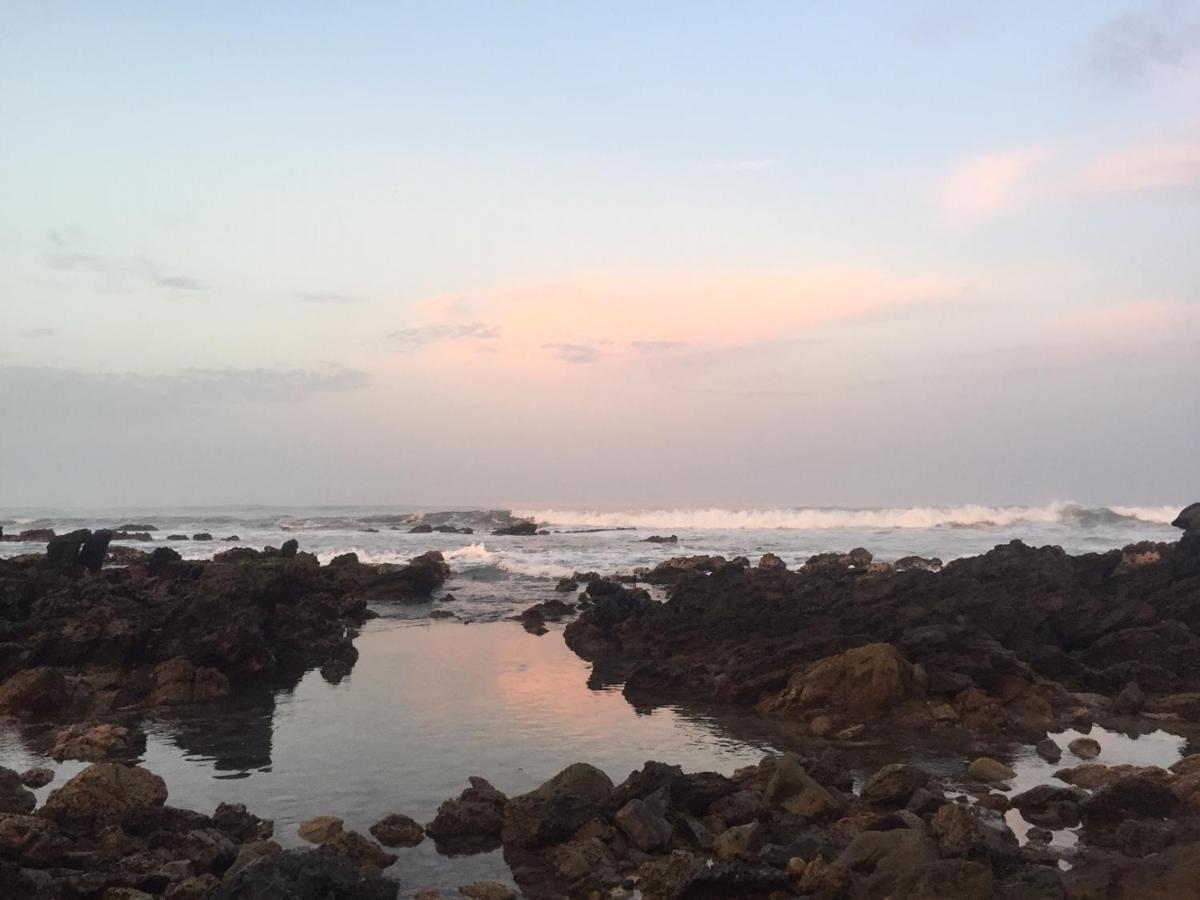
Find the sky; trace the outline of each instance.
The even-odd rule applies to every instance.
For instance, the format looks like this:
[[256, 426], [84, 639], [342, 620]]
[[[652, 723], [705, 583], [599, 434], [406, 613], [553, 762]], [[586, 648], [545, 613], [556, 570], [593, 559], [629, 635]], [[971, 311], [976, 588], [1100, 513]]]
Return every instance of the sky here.
[[1034, 2], [605, 2], [105, 3], [3, 0], [0, 50], [0, 506], [315, 504], [750, 506], [1077, 502], [1182, 505], [1200, 495], [1200, 0]]

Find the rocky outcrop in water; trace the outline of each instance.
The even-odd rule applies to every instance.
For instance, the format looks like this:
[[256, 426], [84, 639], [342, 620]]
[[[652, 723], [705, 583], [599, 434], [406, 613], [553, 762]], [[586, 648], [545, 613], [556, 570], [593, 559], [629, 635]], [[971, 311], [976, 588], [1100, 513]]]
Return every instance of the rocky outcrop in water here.
[[824, 733], [905, 725], [1042, 736], [1051, 723], [1146, 711], [1200, 721], [1200, 534], [1188, 533], [1180, 542], [1070, 557], [1057, 547], [1032, 548], [1015, 541], [973, 558], [957, 560], [940, 569], [910, 560], [903, 570], [874, 563], [866, 551], [818, 555], [796, 571], [709, 556], [668, 560], [646, 574], [647, 580], [670, 585], [665, 604], [624, 588], [585, 609], [565, 630], [566, 642], [584, 658], [627, 667], [626, 695], [643, 705], [678, 698], [756, 705], [760, 712], [818, 725]]
[[336, 659], [351, 666], [358, 655], [352, 644], [356, 629], [369, 615], [366, 603], [423, 599], [443, 583], [449, 571], [439, 552], [427, 553], [404, 566], [373, 567], [344, 556], [324, 567], [312, 555], [299, 552], [293, 541], [280, 550], [237, 548], [220, 553], [211, 562], [185, 561], [165, 546], [123, 568], [99, 569], [107, 545], [106, 534], [83, 531], [53, 539], [45, 556], [0, 561], [0, 712], [22, 716], [84, 716], [137, 705], [171, 706], [212, 700], [253, 681], [304, 670]]

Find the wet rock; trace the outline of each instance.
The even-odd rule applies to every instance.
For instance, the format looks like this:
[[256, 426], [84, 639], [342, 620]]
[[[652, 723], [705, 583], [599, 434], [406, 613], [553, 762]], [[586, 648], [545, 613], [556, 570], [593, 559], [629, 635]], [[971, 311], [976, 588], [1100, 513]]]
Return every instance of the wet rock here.
[[564, 593], [577, 591], [579, 584], [575, 579], [568, 577], [559, 579], [555, 587], [555, 591]]
[[184, 534], [169, 534], [166, 540], [175, 541], [187, 541], [191, 539], [188, 536]]
[[1174, 763], [1169, 767], [1170, 771], [1180, 776], [1196, 774], [1200, 773], [1200, 754], [1192, 754], [1182, 758]]
[[728, 861], [749, 856], [752, 850], [756, 850], [761, 841], [762, 826], [757, 821], [745, 824], [730, 827], [716, 837], [713, 847], [714, 852], [718, 858]]
[[319, 671], [323, 679], [330, 684], [338, 684], [351, 673], [352, 669], [351, 663], [344, 659], [336, 658], [332, 658], [325, 661], [321, 666]]
[[1068, 749], [1076, 756], [1082, 759], [1092, 759], [1100, 755], [1101, 749], [1100, 744], [1094, 739], [1086, 737], [1081, 737], [1073, 740], [1068, 744]]
[[613, 792], [612, 780], [599, 769], [584, 763], [574, 763], [532, 792], [513, 798], [505, 805], [502, 839], [506, 846], [525, 847], [539, 847], [563, 841], [592, 817]]
[[282, 543], [280, 547], [280, 556], [285, 559], [291, 559], [296, 557], [299, 549], [299, 545], [297, 540], [293, 538]]
[[223, 802], [218, 805], [211, 819], [215, 827], [238, 843], [261, 841], [271, 837], [274, 829], [273, 822], [259, 817], [249, 812], [243, 804], [232, 804]]
[[344, 830], [344, 821], [339, 817], [327, 815], [310, 818], [299, 825], [297, 833], [302, 840], [316, 844], [323, 844], [331, 840]]
[[21, 773], [19, 777], [22, 784], [27, 787], [36, 789], [49, 784], [54, 780], [55, 774], [53, 770], [45, 767], [33, 767]]
[[786, 563], [778, 556], [772, 553], [766, 553], [760, 559], [757, 568], [764, 570], [786, 570]]
[[95, 725], [77, 724], [61, 730], [56, 735], [49, 755], [57, 761], [70, 760], [96, 761], [133, 755], [135, 750], [134, 738], [127, 727], [111, 724], [99, 724]]
[[923, 771], [912, 766], [904, 764], [890, 764], [878, 770], [865, 782], [860, 796], [866, 802], [879, 805], [904, 806], [919, 788], [923, 788], [928, 782], [928, 775]]
[[1134, 716], [1141, 712], [1146, 703], [1146, 695], [1134, 680], [1127, 684], [1113, 701], [1112, 708], [1113, 713], [1117, 715]]
[[[741, 790], [721, 798], [711, 805], [709, 809], [710, 814], [718, 817], [729, 826], [746, 824], [769, 816], [771, 807], [765, 797], [757, 790]], [[799, 784], [793, 794], [801, 792], [804, 788]]]
[[673, 534], [669, 536], [652, 535], [644, 539], [644, 542], [660, 544], [674, 544], [678, 543], [678, 537]]
[[978, 781], [992, 783], [1010, 780], [1015, 777], [1015, 771], [1007, 765], [989, 757], [981, 757], [974, 760], [969, 766], [967, 772], [968, 776]]
[[13, 770], [0, 766], [0, 813], [13, 813], [22, 814], [31, 812], [36, 804], [35, 795], [23, 785], [21, 776]]
[[253, 864], [264, 858], [275, 855], [282, 852], [282, 847], [276, 842], [272, 840], [258, 840], [245, 843], [240, 846], [234, 861], [224, 874], [224, 878], [230, 878], [248, 866]]
[[477, 881], [459, 887], [459, 894], [472, 900], [518, 900], [519, 896], [516, 890], [499, 882], [491, 881]]
[[429, 534], [433, 532], [433, 526], [427, 523], [422, 523], [416, 525], [409, 529], [409, 533], [414, 534]]
[[1110, 766], [1099, 763], [1089, 763], [1070, 768], [1058, 770], [1055, 774], [1055, 778], [1078, 787], [1094, 790], [1112, 783], [1120, 778], [1131, 775], [1140, 776], [1159, 783], [1169, 782], [1171, 775], [1166, 770], [1156, 767], [1141, 767], [1129, 765]]
[[1018, 794], [1011, 798], [1011, 805], [1020, 811], [1021, 815], [1031, 824], [1056, 829], [1075, 827], [1080, 822], [1080, 808], [1089, 796], [1084, 792], [1074, 788], [1066, 788], [1044, 784]]
[[937, 858], [937, 851], [933, 841], [916, 829], [896, 829], [887, 831], [867, 831], [856, 836], [836, 860], [837, 864], [846, 871], [866, 876], [863, 885], [864, 896], [885, 896], [893, 891], [899, 879]]
[[789, 812], [815, 820], [835, 817], [844, 810], [844, 803], [809, 775], [797, 754], [788, 751], [779, 759], [765, 790], [765, 797], [780, 804]]
[[320, 846], [346, 857], [361, 867], [368, 867], [381, 870], [387, 868], [399, 858], [395, 855], [387, 852], [377, 843], [355, 831], [341, 830], [334, 834], [327, 841], [322, 841]]
[[424, 839], [424, 828], [414, 820], [404, 815], [392, 814], [377, 822], [370, 827], [369, 831], [383, 846], [394, 847], [411, 847], [420, 844]]
[[1193, 532], [1200, 531], [1200, 501], [1186, 506], [1176, 517], [1171, 523], [1172, 527], [1181, 528], [1188, 532]]
[[40, 868], [58, 864], [72, 848], [71, 842], [63, 836], [52, 822], [37, 816], [6, 813], [0, 815], [0, 857], [16, 860], [22, 865]]
[[893, 564], [893, 569], [898, 572], [913, 570], [937, 572], [942, 568], [943, 564], [942, 560], [938, 558], [926, 558], [914, 555], [910, 555], [896, 560]]
[[535, 522], [531, 520], [517, 520], [514, 524], [493, 530], [492, 534], [498, 536], [532, 536], [538, 534], [538, 528]]
[[458, 845], [477, 843], [484, 846], [498, 841], [504, 825], [504, 810], [508, 799], [483, 778], [473, 776], [469, 780], [471, 786], [462, 792], [457, 799], [444, 801], [439, 807], [436, 816], [426, 827], [426, 833], [440, 844]]
[[1035, 749], [1039, 757], [1048, 762], [1052, 763], [1056, 763], [1060, 761], [1062, 757], [1062, 752], [1058, 745], [1052, 739], [1046, 738], [1037, 743]]
[[157, 664], [152, 673], [152, 689], [148, 699], [149, 703], [156, 706], [171, 706], [209, 701], [228, 695], [230, 691], [229, 678], [217, 669], [197, 666], [190, 660], [181, 655]]
[[261, 859], [220, 884], [212, 894], [210, 900], [395, 900], [399, 889], [397, 883], [372, 874], [364, 874], [350, 861], [328, 850], [291, 850]]
[[67, 706], [69, 701], [69, 690], [65, 678], [61, 672], [50, 668], [38, 667], [16, 673], [0, 686], [0, 711], [18, 715], [25, 715], [55, 712]]
[[899, 878], [896, 885], [895, 900], [991, 900], [996, 896], [993, 871], [990, 866], [963, 859], [943, 859], [926, 863], [918, 869]]
[[635, 798], [630, 800], [618, 810], [614, 817], [614, 822], [632, 843], [641, 850], [647, 852], [666, 846], [671, 840], [673, 828], [663, 815], [666, 807], [665, 787], [645, 801]]
[[211, 533], [203, 532], [192, 534], [191, 539], [194, 541], [212, 541], [213, 537]]
[[1144, 819], [1128, 819], [1120, 823], [1112, 839], [1112, 843], [1123, 855], [1133, 857], [1143, 857], [1160, 852], [1170, 845], [1175, 836], [1175, 828], [1171, 822], [1160, 822]]
[[1110, 823], [1133, 817], [1145, 817], [1164, 818], [1172, 815], [1180, 803], [1175, 793], [1167, 786], [1142, 776], [1131, 775], [1122, 777], [1098, 790], [1082, 804], [1082, 818], [1087, 825]]
[[167, 789], [163, 779], [143, 768], [110, 762], [100, 762], [89, 766], [49, 795], [38, 814], [63, 826], [80, 827], [91, 830], [103, 825], [118, 824], [138, 815], [163, 806], [167, 797]]
[[869, 717], [910, 700], [922, 698], [924, 693], [912, 665], [890, 644], [878, 643], [865, 645], [819, 661], [792, 676], [785, 691], [766, 705], [767, 711], [797, 713], [824, 710], [837, 717]]

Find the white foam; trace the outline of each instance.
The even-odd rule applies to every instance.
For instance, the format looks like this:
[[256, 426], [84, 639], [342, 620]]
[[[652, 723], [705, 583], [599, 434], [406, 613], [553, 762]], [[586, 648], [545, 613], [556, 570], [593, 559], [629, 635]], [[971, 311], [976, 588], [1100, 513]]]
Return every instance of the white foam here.
[[[558, 526], [625, 527], [648, 529], [706, 529], [715, 530], [782, 529], [808, 530], [823, 529], [907, 528], [1010, 526], [1017, 523], [1052, 524], [1063, 522], [1082, 509], [1077, 503], [1057, 502], [1039, 506], [1001, 506], [973, 505], [862, 509], [794, 508], [738, 509], [710, 508], [683, 508], [605, 512], [596, 510], [530, 509], [515, 511], [515, 515]], [[1175, 514], [1173, 508], [1114, 507], [1112, 511], [1148, 522], [1165, 524]]]
[[1124, 516], [1148, 523], [1168, 525], [1173, 521], [1178, 514], [1181, 507], [1177, 506], [1156, 506], [1150, 507], [1128, 506], [1111, 506], [1111, 510], [1119, 515]]

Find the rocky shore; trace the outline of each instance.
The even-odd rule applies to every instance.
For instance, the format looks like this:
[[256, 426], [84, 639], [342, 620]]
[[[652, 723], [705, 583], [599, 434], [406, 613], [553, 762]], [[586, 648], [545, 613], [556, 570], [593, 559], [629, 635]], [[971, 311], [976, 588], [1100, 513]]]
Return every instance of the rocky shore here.
[[[463, 884], [457, 895], [478, 898], [874, 898], [968, 900], [1170, 898], [1194, 896], [1200, 875], [1200, 673], [1200, 504], [1180, 514], [1181, 540], [1078, 556], [1014, 542], [953, 563], [914, 557], [881, 564], [865, 549], [817, 555], [794, 572], [770, 553], [758, 560], [681, 556], [622, 580], [582, 574], [557, 586], [574, 601], [548, 598], [517, 618], [532, 633], [566, 618], [565, 641], [643, 710], [675, 702], [721, 703], [783, 730], [789, 749], [727, 775], [650, 761], [619, 783], [587, 762], [574, 763], [530, 792], [509, 796], [478, 775], [423, 824], [397, 809], [362, 833], [347, 829], [337, 809], [302, 824], [296, 836], [314, 847], [286, 850], [269, 822], [231, 804], [207, 814], [169, 807], [163, 779], [130, 762], [140, 751], [137, 732], [100, 719], [115, 710], [196, 703], [317, 666], [334, 681], [354, 663], [354, 633], [380, 601], [427, 598], [448, 576], [442, 556], [430, 552], [401, 567], [364, 566], [349, 554], [323, 566], [289, 540], [282, 548], [230, 549], [203, 563], [184, 562], [166, 547], [105, 569], [106, 535], [81, 532], [53, 540], [45, 555], [0, 561], [0, 711], [26, 720], [52, 713], [77, 722], [55, 732], [47, 755], [93, 762], [38, 803], [33, 791], [55, 783], [52, 769], [0, 770], [0, 896], [102, 900], [165, 898], [372, 900], [447, 896], [409, 882], [391, 850], [429, 842], [446, 857], [500, 850], [520, 891], [494, 881]], [[1162, 764], [1120, 765], [1105, 750], [1110, 736], [1162, 730], [1197, 740]], [[1034, 782], [1014, 771], [1021, 755], [1046, 761]], [[937, 766], [911, 749], [953, 747]], [[636, 579], [665, 589], [665, 602], [635, 585]]]
[[103, 569], [110, 533], [80, 531], [50, 539], [46, 554], [0, 560], [0, 714], [28, 717], [48, 715], [84, 718], [142, 706], [174, 706], [216, 699], [247, 685], [269, 679], [297, 679], [305, 670], [319, 666], [333, 678], [347, 673], [356, 660], [355, 631], [371, 614], [368, 602], [425, 598], [446, 579], [450, 570], [436, 550], [401, 566], [366, 566], [349, 553], [324, 566], [289, 540], [281, 548], [234, 548], [216, 554], [211, 561], [183, 561], [174, 550], [161, 546], [149, 554], [125, 555], [121, 567]]

